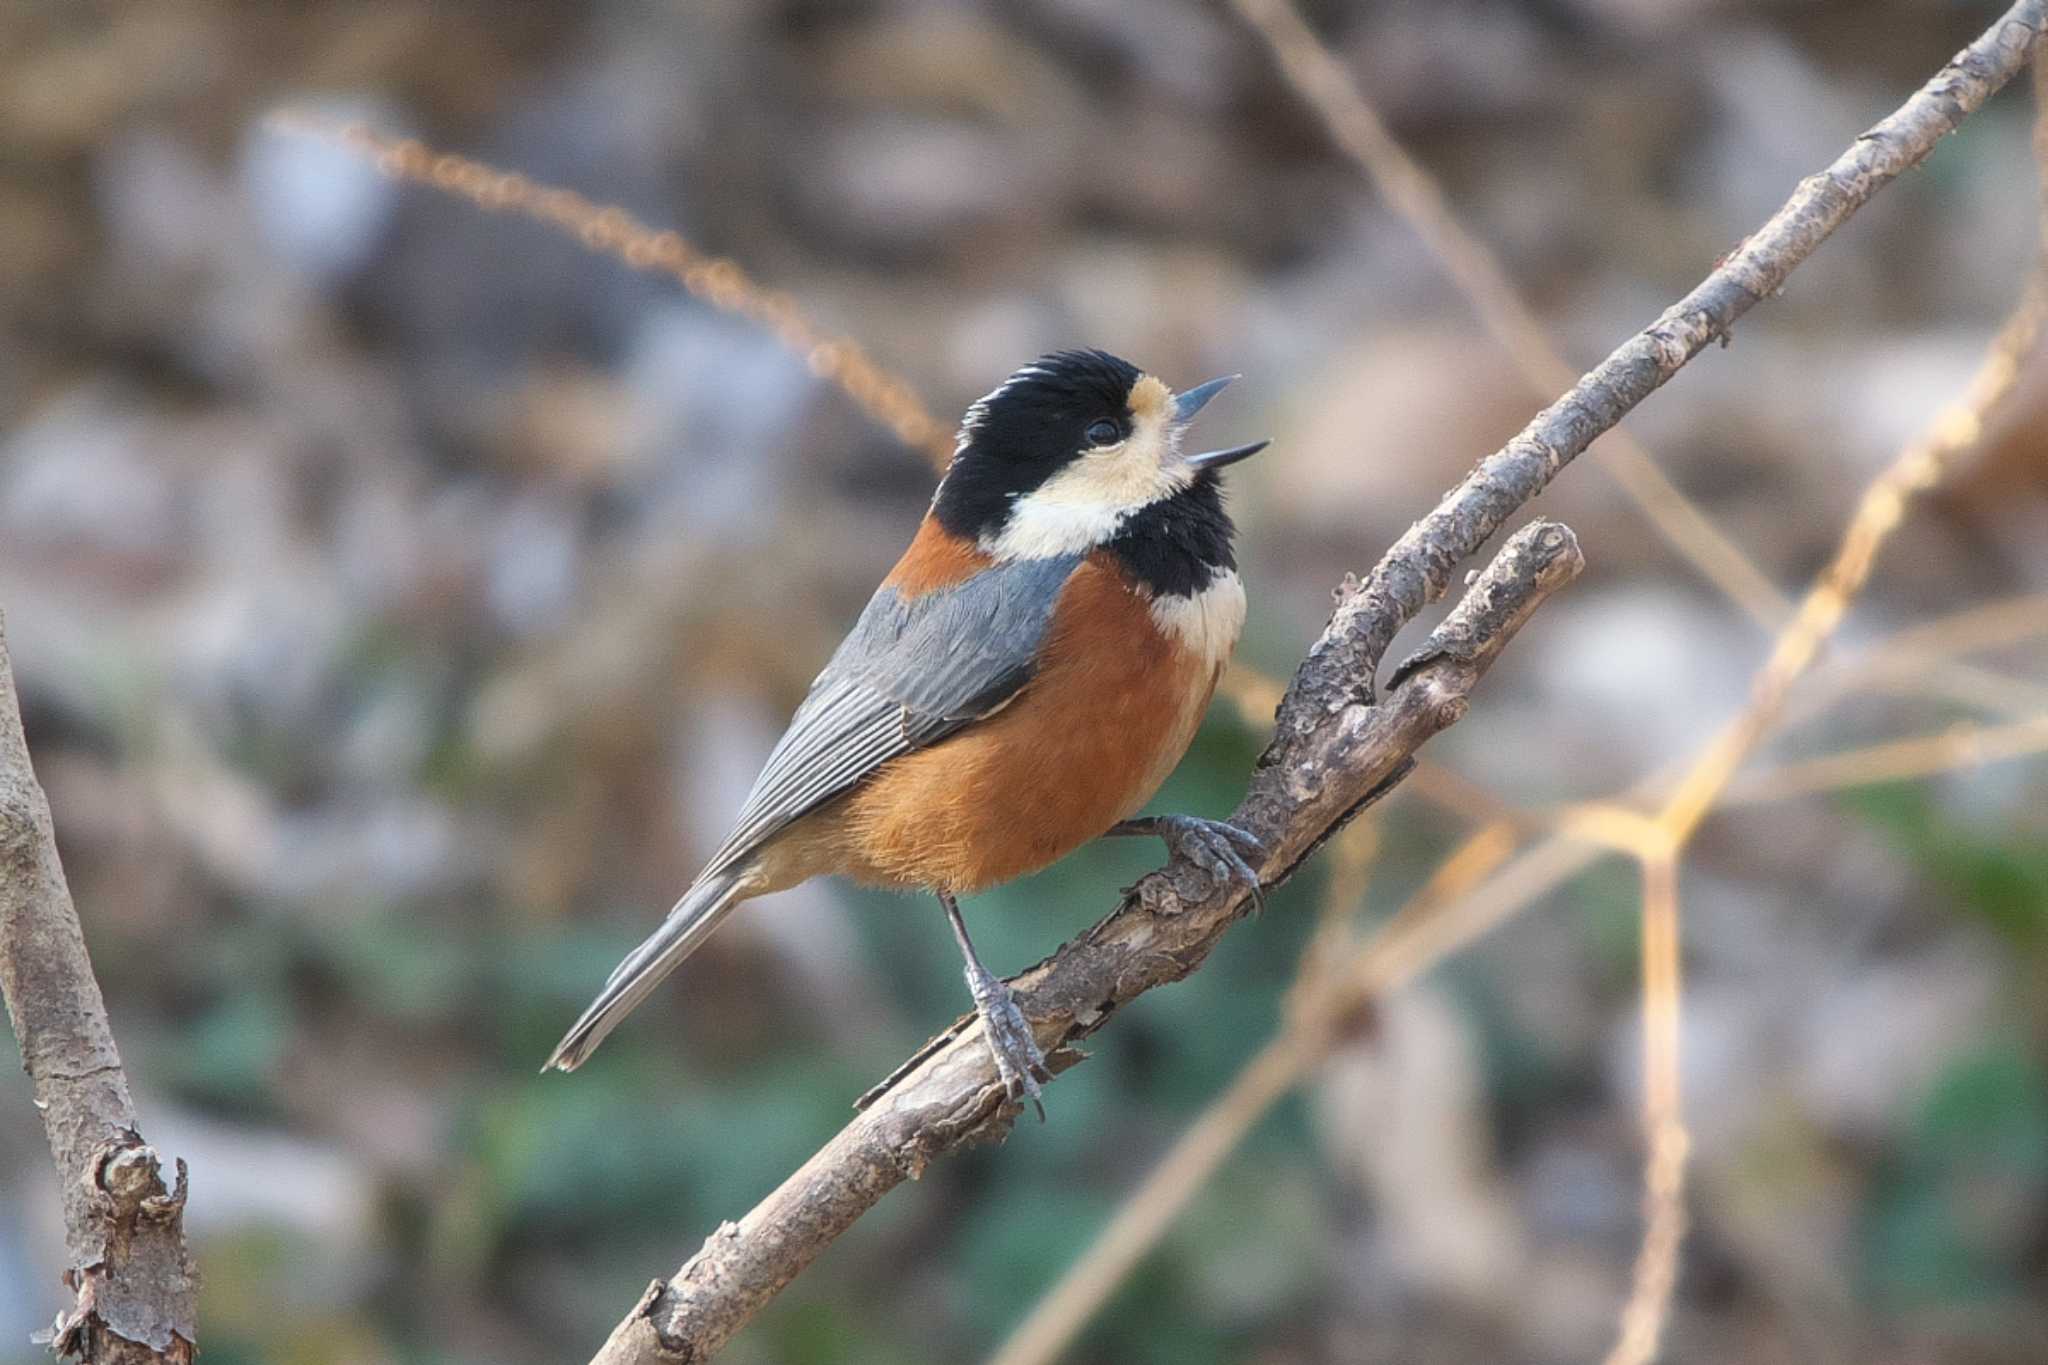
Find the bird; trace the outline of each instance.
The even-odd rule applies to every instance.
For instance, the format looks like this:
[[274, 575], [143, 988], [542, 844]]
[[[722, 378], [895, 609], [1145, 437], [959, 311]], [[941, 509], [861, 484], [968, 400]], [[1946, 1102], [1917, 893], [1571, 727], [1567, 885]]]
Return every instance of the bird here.
[[1246, 602], [1219, 474], [1268, 446], [1266, 440], [1192, 455], [1181, 452], [1184, 429], [1236, 374], [1175, 393], [1162, 380], [1105, 351], [1056, 351], [1026, 364], [966, 409], [948, 465], [911, 542], [814, 682], [768, 757], [728, 834], [657, 929], [621, 961], [542, 1067], [571, 1071], [740, 904], [824, 874], [937, 897], [959, 946], [970, 993], [1005, 1094], [1037, 1103], [1050, 1071], [1010, 988], [984, 965], [970, 938], [958, 900], [1047, 866], [1101, 835], [1158, 837], [1209, 875], [1260, 891], [1261, 841], [1230, 823], [1181, 814], [1139, 815], [1186, 753], [1246, 619]]

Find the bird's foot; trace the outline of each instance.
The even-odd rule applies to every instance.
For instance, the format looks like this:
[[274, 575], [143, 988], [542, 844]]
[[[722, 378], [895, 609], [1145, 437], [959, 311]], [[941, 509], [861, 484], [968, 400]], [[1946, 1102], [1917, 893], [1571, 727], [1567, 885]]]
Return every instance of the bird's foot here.
[[1263, 860], [1268, 854], [1263, 842], [1248, 832], [1227, 822], [1184, 815], [1162, 815], [1126, 821], [1112, 829], [1112, 834], [1151, 835], [1164, 839], [1173, 855], [1184, 857], [1205, 873], [1218, 889], [1233, 881], [1245, 888], [1256, 913], [1265, 909], [1260, 875], [1246, 858]]
[[1045, 1115], [1040, 1097], [1042, 1083], [1051, 1082], [1052, 1074], [1010, 987], [995, 976], [970, 964], [965, 975], [1006, 1095], [1015, 1103], [1029, 1097], [1043, 1123]]

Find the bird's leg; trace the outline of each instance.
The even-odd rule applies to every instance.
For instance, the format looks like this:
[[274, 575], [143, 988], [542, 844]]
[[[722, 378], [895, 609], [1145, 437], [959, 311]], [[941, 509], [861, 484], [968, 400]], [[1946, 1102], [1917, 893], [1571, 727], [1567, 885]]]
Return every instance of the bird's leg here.
[[1173, 854], [1183, 855], [1206, 874], [1218, 888], [1233, 880], [1246, 888], [1256, 912], [1264, 909], [1263, 893], [1259, 874], [1245, 858], [1265, 859], [1267, 851], [1258, 838], [1228, 822], [1184, 815], [1161, 815], [1124, 820], [1104, 833], [1108, 836], [1155, 836], [1164, 840]]
[[1052, 1079], [1042, 1053], [1009, 987], [985, 968], [971, 942], [957, 900], [948, 891], [934, 890], [943, 906], [965, 959], [965, 975], [1003, 1084], [1012, 1101], [1030, 1097], [1042, 1122], [1045, 1114], [1040, 1100], [1041, 1084]]

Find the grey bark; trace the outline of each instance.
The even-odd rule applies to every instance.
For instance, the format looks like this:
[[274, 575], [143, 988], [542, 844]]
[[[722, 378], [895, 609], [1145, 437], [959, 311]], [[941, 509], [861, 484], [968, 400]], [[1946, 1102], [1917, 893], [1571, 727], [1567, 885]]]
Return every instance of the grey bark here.
[[189, 1365], [194, 1352], [197, 1279], [183, 1236], [186, 1171], [181, 1160], [167, 1188], [160, 1156], [145, 1143], [56, 849], [49, 807], [30, 764], [7, 645], [4, 618], [0, 618], [0, 987], [56, 1164], [62, 1198], [73, 1303], [58, 1316], [50, 1337], [54, 1351], [100, 1365]]

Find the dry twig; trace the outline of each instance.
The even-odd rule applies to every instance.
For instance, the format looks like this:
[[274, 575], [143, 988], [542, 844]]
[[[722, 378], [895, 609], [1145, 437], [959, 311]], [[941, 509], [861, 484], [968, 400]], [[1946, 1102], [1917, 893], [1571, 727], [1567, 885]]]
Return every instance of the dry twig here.
[[30, 764], [6, 641], [4, 619], [0, 619], [0, 985], [60, 1178], [74, 1305], [58, 1316], [51, 1336], [54, 1351], [100, 1365], [190, 1365], [194, 1353], [197, 1282], [182, 1230], [187, 1170], [180, 1159], [172, 1188], [164, 1183], [161, 1157], [145, 1143], [54, 843], [48, 803]]
[[1686, 1226], [1684, 1201], [1685, 1165], [1691, 1139], [1684, 1126], [1680, 1072], [1681, 953], [1679, 927], [1678, 848], [1673, 845], [1642, 855], [1645, 1085], [1644, 1124], [1649, 1152], [1645, 1175], [1645, 1230], [1636, 1263], [1633, 1288], [1621, 1318], [1619, 1338], [1605, 1365], [1646, 1365], [1656, 1357], [1678, 1270], [1678, 1257]]
[[2048, 751], [2048, 714], [2037, 715], [2002, 725], [1957, 725], [1934, 734], [1903, 738], [1757, 770], [1734, 782], [1722, 799], [1721, 806], [1759, 804], [1885, 783], [1921, 779]]
[[791, 295], [756, 283], [736, 261], [704, 253], [675, 231], [652, 229], [617, 206], [595, 204], [573, 190], [547, 185], [458, 155], [435, 152], [417, 139], [388, 137], [364, 125], [295, 109], [275, 113], [269, 122], [277, 131], [319, 138], [362, 155], [384, 175], [461, 196], [486, 211], [517, 214], [564, 231], [590, 249], [612, 255], [634, 269], [666, 273], [693, 296], [770, 331], [788, 350], [803, 358], [814, 375], [839, 387], [869, 416], [942, 468], [953, 452], [951, 429], [937, 420], [906, 381], [877, 364], [851, 339], [831, 335], [807, 317]]

